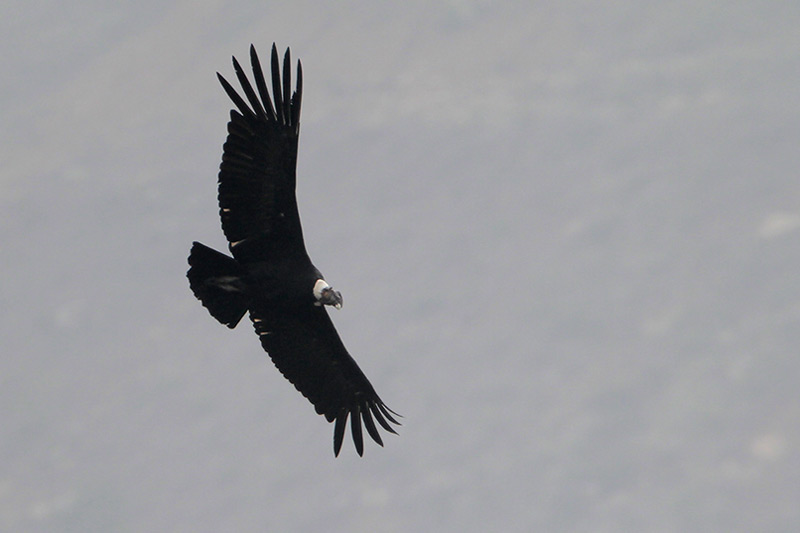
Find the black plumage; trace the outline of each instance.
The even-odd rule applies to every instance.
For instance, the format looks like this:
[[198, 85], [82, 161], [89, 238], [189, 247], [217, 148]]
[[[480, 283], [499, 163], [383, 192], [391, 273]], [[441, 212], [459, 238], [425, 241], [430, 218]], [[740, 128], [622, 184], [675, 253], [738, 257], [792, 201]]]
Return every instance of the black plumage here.
[[341, 294], [333, 290], [310, 260], [305, 247], [295, 194], [297, 150], [302, 89], [302, 69], [298, 60], [296, 90], [291, 93], [291, 63], [289, 49], [285, 52], [282, 75], [277, 50], [273, 44], [271, 62], [273, 104], [255, 47], [251, 46], [250, 57], [255, 81], [254, 89], [237, 60], [233, 58], [234, 69], [246, 100], [218, 73], [219, 81], [237, 109], [231, 111], [219, 174], [218, 189], [221, 223], [232, 257], [195, 242], [190, 252], [188, 277], [193, 293], [217, 320], [233, 329], [248, 311], [262, 345], [278, 369], [314, 406], [317, 413], [334, 423], [334, 453], [338, 456], [349, 417], [352, 437], [358, 454], [363, 455], [362, 424], [373, 441], [383, 444], [375, 422], [387, 431], [394, 433], [395, 413], [386, 407], [364, 374], [345, 348], [324, 306], [341, 307]]

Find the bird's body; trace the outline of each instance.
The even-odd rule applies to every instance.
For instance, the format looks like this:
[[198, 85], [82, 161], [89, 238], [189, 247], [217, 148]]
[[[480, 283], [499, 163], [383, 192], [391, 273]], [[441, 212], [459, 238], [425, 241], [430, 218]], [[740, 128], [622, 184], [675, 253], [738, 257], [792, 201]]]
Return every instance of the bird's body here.
[[344, 346], [324, 306], [342, 307], [342, 296], [327, 283], [306, 252], [295, 194], [295, 175], [303, 72], [298, 61], [296, 91], [291, 94], [289, 49], [284, 56], [282, 81], [276, 47], [272, 47], [272, 86], [275, 103], [273, 107], [259, 60], [252, 45], [250, 53], [258, 96], [234, 57], [234, 67], [249, 106], [222, 76], [217, 76], [238, 110], [232, 110], [220, 168], [218, 189], [221, 221], [232, 257], [195, 242], [190, 252], [188, 277], [193, 293], [217, 320], [233, 329], [247, 312], [263, 346], [279, 370], [314, 406], [330, 422], [334, 422], [334, 453], [339, 454], [348, 417], [357, 453], [363, 454], [362, 423], [373, 440], [382, 445], [375, 421], [387, 431], [395, 433], [390, 423], [398, 424]]

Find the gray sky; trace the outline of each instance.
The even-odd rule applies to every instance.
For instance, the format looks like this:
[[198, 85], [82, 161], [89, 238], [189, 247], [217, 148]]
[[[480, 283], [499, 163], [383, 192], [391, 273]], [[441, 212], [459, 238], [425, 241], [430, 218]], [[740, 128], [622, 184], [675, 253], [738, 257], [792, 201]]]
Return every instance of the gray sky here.
[[[789, 2], [450, 2], [173, 2], [106, 3], [6, 2], [0, 10], [1, 53], [0, 232], [0, 312], [0, 529], [11, 531], [477, 531], [620, 532], [796, 531], [800, 524], [800, 276], [800, 8]], [[343, 340], [388, 405], [405, 416], [399, 435], [357, 457], [349, 441], [336, 461], [331, 450], [332, 429], [274, 368], [247, 323], [232, 332], [215, 322], [192, 296], [184, 276], [192, 239], [223, 249], [214, 187], [230, 104], [213, 74], [232, 75], [231, 54], [245, 60], [252, 41], [265, 57], [273, 41], [303, 61], [305, 81], [297, 188], [306, 241], [315, 263], [345, 296], [346, 307], [332, 315]]]

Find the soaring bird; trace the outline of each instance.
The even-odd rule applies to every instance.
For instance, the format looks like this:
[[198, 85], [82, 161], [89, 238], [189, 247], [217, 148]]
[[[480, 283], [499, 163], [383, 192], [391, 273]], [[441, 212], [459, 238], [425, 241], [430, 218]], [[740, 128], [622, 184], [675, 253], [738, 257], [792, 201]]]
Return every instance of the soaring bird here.
[[324, 306], [341, 308], [343, 300], [340, 292], [333, 289], [311, 261], [305, 247], [295, 193], [297, 152], [302, 91], [302, 67], [298, 60], [296, 90], [291, 94], [291, 62], [289, 48], [284, 54], [282, 76], [277, 49], [273, 43], [271, 58], [272, 100], [255, 48], [251, 45], [250, 56], [255, 85], [255, 90], [234, 56], [233, 67], [247, 101], [217, 72], [219, 81], [237, 109], [231, 110], [218, 178], [218, 197], [222, 229], [227, 240], [232, 257], [197, 242], [193, 243], [188, 260], [190, 267], [187, 273], [191, 290], [216, 320], [233, 329], [248, 312], [262, 346], [279, 370], [328, 422], [335, 423], [333, 443], [335, 457], [340, 453], [348, 417], [356, 450], [360, 457], [363, 453], [362, 425], [373, 440], [383, 446], [375, 421], [388, 432], [396, 433], [391, 424], [400, 425], [393, 415], [400, 416], [387, 407], [343, 344]]

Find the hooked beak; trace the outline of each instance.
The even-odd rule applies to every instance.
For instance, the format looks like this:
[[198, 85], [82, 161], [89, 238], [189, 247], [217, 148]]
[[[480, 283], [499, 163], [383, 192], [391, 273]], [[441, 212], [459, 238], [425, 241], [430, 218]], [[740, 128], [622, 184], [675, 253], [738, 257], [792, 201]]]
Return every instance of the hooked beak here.
[[324, 288], [321, 294], [320, 302], [325, 305], [330, 305], [336, 308], [337, 310], [342, 308], [343, 300], [341, 292], [334, 290], [332, 287]]
[[333, 306], [337, 309], [341, 309], [343, 303], [343, 299], [341, 293], [333, 289], [324, 279], [320, 278], [315, 283], [313, 290], [313, 294], [316, 300], [315, 305], [319, 306], [324, 305], [329, 305]]

